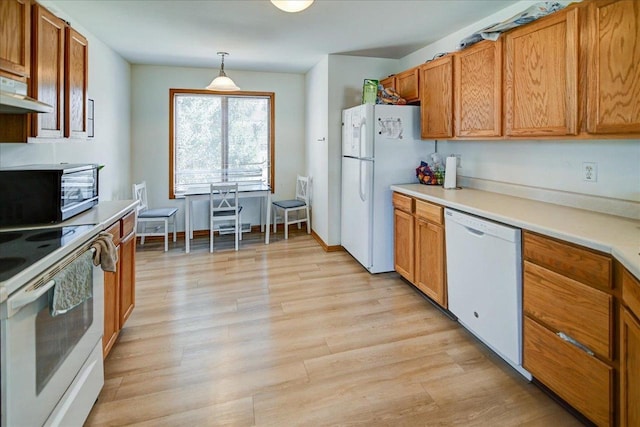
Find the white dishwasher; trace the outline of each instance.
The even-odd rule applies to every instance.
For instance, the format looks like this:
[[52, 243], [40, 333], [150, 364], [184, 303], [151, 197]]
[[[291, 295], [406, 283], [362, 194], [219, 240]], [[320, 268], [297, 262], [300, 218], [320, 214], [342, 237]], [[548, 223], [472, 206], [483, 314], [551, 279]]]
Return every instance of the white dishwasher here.
[[531, 375], [522, 366], [522, 290], [521, 257], [521, 230], [502, 224], [466, 214], [447, 208], [445, 212], [448, 301], [448, 309], [458, 317], [459, 322], [530, 381]]

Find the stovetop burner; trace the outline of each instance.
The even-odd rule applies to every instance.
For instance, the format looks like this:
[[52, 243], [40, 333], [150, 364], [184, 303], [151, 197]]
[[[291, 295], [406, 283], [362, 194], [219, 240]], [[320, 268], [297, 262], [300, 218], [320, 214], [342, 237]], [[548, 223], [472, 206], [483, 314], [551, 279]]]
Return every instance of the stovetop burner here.
[[45, 228], [25, 230], [0, 231], [0, 282], [7, 280], [51, 253], [75, 240], [94, 227], [93, 225], [76, 225], [70, 226]]
[[0, 233], [0, 244], [12, 241], [22, 236], [22, 232], [3, 232], [5, 233]]
[[56, 229], [39, 233], [28, 237], [24, 240], [31, 242], [38, 242], [54, 240], [68, 237], [72, 234], [75, 233], [75, 229], [71, 229], [70, 227], [64, 227], [66, 228]]
[[11, 270], [15, 268], [20, 266], [26, 262], [26, 259], [19, 257], [0, 257], [0, 273]]

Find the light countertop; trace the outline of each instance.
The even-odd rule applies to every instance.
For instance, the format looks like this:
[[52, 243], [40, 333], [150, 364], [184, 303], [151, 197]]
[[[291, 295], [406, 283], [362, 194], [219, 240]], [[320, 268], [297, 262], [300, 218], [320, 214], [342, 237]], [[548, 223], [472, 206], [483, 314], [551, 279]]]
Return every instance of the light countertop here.
[[640, 279], [640, 221], [627, 218], [527, 199], [496, 193], [466, 188], [455, 190], [446, 190], [442, 187], [417, 184], [391, 185], [391, 190], [496, 221], [563, 240], [610, 254], [615, 258], [636, 277]]
[[100, 224], [103, 230], [107, 228], [114, 222], [133, 209], [139, 203], [135, 200], [116, 200], [114, 201], [107, 201], [101, 202], [93, 208], [78, 215], [61, 224], [65, 225], [96, 224]]

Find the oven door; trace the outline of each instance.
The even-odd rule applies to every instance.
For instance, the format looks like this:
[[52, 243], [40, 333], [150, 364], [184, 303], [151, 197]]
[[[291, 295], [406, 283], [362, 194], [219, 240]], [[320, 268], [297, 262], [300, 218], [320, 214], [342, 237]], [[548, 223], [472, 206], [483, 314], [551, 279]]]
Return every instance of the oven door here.
[[[0, 342], [2, 346], [1, 363], [2, 391], [2, 426], [24, 425], [39, 426], [44, 424], [69, 387], [96, 345], [101, 339], [103, 328], [103, 296], [104, 288], [103, 271], [98, 267], [92, 267], [92, 278], [93, 296], [65, 313], [53, 317], [50, 313], [50, 299], [54, 290], [49, 281], [53, 274], [87, 249], [85, 248], [58, 264], [49, 274], [45, 273], [13, 294], [3, 304]], [[44, 283], [40, 288], [30, 290], [35, 283]], [[34, 301], [22, 305], [30, 299]]]

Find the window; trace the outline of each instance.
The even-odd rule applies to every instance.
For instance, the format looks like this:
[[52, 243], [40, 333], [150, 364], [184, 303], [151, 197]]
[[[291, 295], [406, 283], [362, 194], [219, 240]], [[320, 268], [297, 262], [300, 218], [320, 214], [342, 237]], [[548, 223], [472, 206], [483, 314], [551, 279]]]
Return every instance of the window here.
[[229, 94], [204, 90], [170, 89], [170, 199], [186, 191], [192, 186], [202, 186], [209, 183], [226, 182], [252, 183], [261, 182], [269, 184], [273, 189], [274, 127], [274, 92], [236, 92]]

